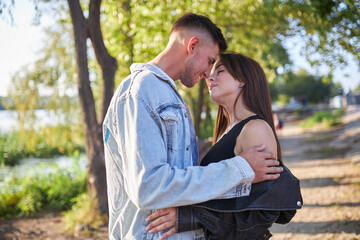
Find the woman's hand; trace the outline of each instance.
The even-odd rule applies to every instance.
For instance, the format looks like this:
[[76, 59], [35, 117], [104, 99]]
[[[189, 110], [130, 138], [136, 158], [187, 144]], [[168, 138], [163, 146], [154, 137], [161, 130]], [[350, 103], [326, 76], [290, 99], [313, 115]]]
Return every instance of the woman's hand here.
[[170, 229], [161, 235], [161, 239], [164, 239], [176, 233], [177, 208], [175, 207], [170, 207], [172, 208], [167, 208], [161, 209], [153, 213], [146, 218], [147, 223], [148, 222], [152, 221], [152, 222], [148, 224], [145, 230], [152, 234], [156, 233], [163, 230]]

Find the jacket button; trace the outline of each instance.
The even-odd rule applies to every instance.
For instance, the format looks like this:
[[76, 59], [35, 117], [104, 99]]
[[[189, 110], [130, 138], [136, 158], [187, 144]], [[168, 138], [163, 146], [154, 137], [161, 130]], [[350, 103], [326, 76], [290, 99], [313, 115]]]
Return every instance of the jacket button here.
[[301, 202], [299, 201], [298, 200], [297, 204], [300, 208], [301, 205]]
[[190, 146], [187, 146], [186, 149], [187, 152], [190, 148]]

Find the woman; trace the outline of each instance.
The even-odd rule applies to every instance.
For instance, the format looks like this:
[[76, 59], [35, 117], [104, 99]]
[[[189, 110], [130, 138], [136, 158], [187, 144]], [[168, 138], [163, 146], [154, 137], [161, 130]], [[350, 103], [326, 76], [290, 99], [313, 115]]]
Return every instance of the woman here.
[[[211, 99], [219, 105], [213, 139], [214, 145], [202, 160], [200, 165], [204, 166], [220, 160], [230, 158], [255, 145], [266, 145], [265, 151], [270, 151], [277, 155], [282, 166], [281, 149], [274, 125], [269, 89], [264, 72], [258, 63], [249, 57], [234, 53], [225, 53], [220, 55], [211, 72], [208, 82]], [[250, 196], [238, 198], [213, 200], [195, 205], [160, 210], [149, 216], [147, 220], [152, 221], [146, 228], [151, 234], [162, 230], [171, 229], [161, 236], [167, 237], [176, 232], [186, 231], [203, 228], [208, 239], [268, 239], [272, 236], [268, 230], [274, 222], [285, 224], [290, 221], [302, 204], [299, 182], [285, 166], [284, 170], [279, 179], [253, 184]]]

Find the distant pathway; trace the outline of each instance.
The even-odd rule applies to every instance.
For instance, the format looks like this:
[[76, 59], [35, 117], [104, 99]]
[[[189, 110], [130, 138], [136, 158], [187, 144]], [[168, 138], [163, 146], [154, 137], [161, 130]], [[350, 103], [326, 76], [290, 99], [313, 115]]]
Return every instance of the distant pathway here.
[[273, 240], [283, 240], [287, 239], [296, 240], [360, 240], [360, 164], [359, 160], [360, 156], [360, 106], [348, 108], [343, 120], [344, 124], [343, 126], [324, 131], [318, 128], [305, 132], [298, 126], [294, 124], [285, 125], [280, 137], [284, 161], [295, 175], [300, 179], [304, 205], [298, 212], [292, 221], [286, 225], [281, 225], [275, 224], [270, 231], [274, 234]]

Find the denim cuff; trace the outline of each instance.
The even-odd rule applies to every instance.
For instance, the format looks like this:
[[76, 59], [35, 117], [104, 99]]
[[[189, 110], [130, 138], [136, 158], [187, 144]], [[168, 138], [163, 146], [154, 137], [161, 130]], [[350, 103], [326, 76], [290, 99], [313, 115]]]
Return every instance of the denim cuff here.
[[251, 191], [252, 182], [255, 176], [255, 174], [251, 167], [245, 159], [239, 156], [235, 156], [234, 158], [228, 160], [233, 163], [233, 164], [238, 171], [239, 175], [242, 179], [239, 185], [235, 187], [231, 190], [216, 198], [217, 199], [224, 199], [240, 197], [249, 196]]

